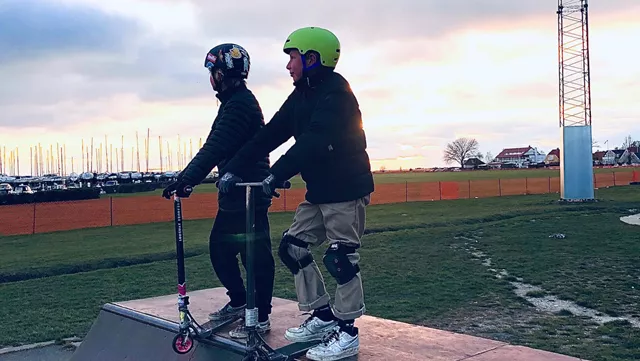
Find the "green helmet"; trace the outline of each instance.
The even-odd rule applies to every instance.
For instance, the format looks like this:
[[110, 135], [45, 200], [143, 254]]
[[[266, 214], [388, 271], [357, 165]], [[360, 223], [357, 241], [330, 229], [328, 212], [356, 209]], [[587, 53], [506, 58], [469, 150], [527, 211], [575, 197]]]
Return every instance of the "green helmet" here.
[[323, 66], [335, 68], [338, 62], [340, 54], [340, 43], [337, 37], [331, 31], [317, 27], [307, 27], [296, 30], [290, 34], [285, 43], [283, 49], [286, 54], [289, 50], [296, 49], [303, 55], [312, 50], [320, 54], [320, 59]]

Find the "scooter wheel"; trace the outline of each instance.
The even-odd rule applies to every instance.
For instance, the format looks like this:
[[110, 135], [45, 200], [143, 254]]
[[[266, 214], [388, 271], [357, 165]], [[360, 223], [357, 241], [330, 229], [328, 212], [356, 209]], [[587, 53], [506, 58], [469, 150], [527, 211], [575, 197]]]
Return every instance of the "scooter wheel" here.
[[174, 351], [179, 354], [185, 354], [189, 352], [192, 348], [193, 346], [193, 341], [188, 334], [186, 335], [180, 334], [178, 334], [174, 337], [172, 346]]

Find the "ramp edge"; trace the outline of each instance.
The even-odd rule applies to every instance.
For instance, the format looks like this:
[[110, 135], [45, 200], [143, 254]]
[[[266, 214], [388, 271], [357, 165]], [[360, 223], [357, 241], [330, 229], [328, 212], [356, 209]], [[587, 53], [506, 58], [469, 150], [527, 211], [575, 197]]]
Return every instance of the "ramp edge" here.
[[174, 322], [129, 308], [112, 303], [107, 303], [100, 308], [104, 311], [118, 315], [151, 326], [171, 332], [179, 332], [179, 325]]
[[[100, 308], [106, 312], [112, 313], [132, 320], [138, 322], [170, 332], [179, 333], [179, 325], [174, 322], [126, 307], [112, 303], [107, 303]], [[234, 342], [226, 338], [214, 334], [205, 339], [197, 339], [196, 342], [210, 346], [217, 347], [221, 347], [229, 351], [242, 355], [246, 355], [247, 347], [243, 344]]]

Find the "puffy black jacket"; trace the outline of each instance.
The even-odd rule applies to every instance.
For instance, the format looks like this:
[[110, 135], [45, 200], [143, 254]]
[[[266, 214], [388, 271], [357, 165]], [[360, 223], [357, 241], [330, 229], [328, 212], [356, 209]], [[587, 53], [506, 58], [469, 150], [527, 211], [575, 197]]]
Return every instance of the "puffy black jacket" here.
[[[234, 88], [216, 94], [221, 103], [218, 112], [206, 141], [202, 147], [183, 171], [179, 174], [179, 179], [190, 185], [199, 185], [216, 165], [221, 176], [227, 172], [227, 163], [242, 146], [256, 135], [265, 124], [262, 110], [255, 96], [245, 85]], [[253, 157], [252, 160], [235, 169], [234, 173], [246, 181], [253, 182], [260, 182], [269, 175], [270, 163], [268, 153], [259, 157]], [[218, 193], [219, 209], [231, 211], [245, 210], [245, 188], [237, 187], [233, 191], [227, 194]], [[270, 207], [272, 198], [260, 191], [253, 193], [256, 195], [255, 202], [257, 208]]]
[[257, 136], [245, 145], [228, 164], [227, 170], [237, 175], [245, 165], [271, 152], [293, 136], [297, 142], [271, 167], [271, 173], [280, 181], [287, 180], [300, 173], [307, 186], [306, 200], [315, 204], [340, 202], [354, 200], [374, 192], [374, 181], [366, 148], [367, 144], [358, 102], [345, 78], [333, 71], [325, 70], [310, 78], [304, 78], [297, 82], [294, 90], [268, 124], [259, 132]]

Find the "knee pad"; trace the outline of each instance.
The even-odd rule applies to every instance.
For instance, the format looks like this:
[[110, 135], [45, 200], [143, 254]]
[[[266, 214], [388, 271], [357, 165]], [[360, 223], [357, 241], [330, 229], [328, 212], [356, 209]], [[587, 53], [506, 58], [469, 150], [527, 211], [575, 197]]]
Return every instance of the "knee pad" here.
[[285, 266], [290, 270], [293, 275], [298, 274], [299, 270], [304, 268], [313, 262], [313, 255], [309, 252], [304, 256], [300, 259], [296, 259], [290, 255], [289, 250], [293, 247], [308, 249], [308, 244], [292, 236], [285, 233], [280, 243], [278, 253], [279, 257]]
[[353, 265], [348, 258], [348, 254], [353, 254], [358, 247], [355, 247], [339, 243], [334, 243], [327, 249], [323, 258], [323, 261], [328, 271], [336, 280], [339, 285], [345, 284], [352, 280], [360, 270], [358, 265]]

